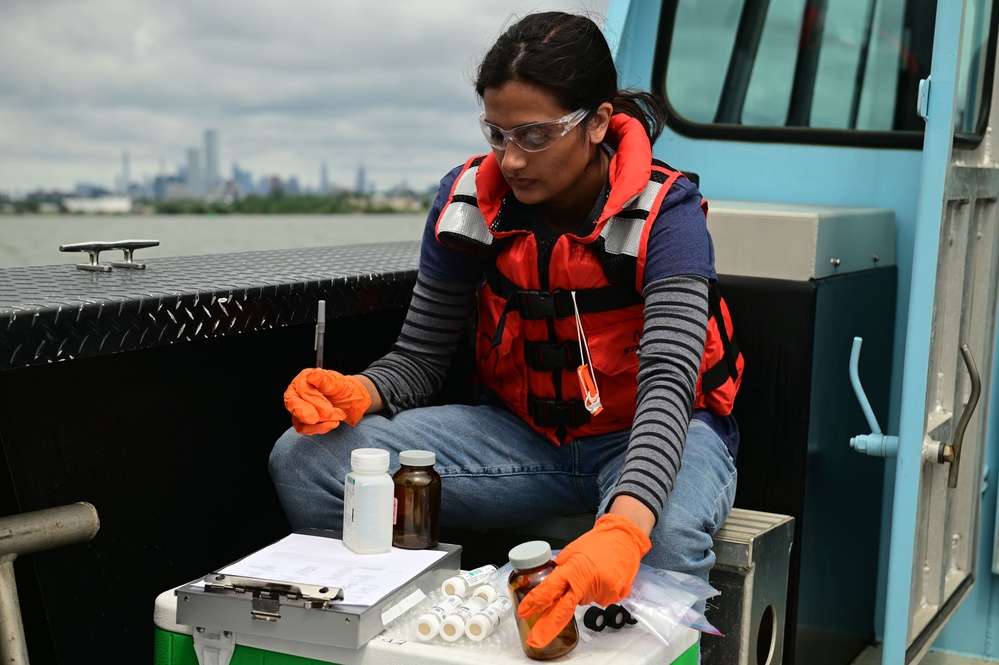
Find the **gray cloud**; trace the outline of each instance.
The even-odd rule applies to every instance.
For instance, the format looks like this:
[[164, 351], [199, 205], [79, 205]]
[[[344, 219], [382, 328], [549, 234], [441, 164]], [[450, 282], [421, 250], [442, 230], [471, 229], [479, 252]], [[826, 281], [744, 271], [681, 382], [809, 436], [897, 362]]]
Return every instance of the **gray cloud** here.
[[156, 173], [162, 159], [170, 172], [183, 161], [186, 148], [200, 146], [205, 128], [217, 130], [225, 174], [233, 162], [260, 174], [294, 175], [314, 184], [321, 163], [327, 161], [333, 181], [348, 184], [360, 162], [381, 186], [405, 181], [423, 188], [482, 145], [475, 122], [478, 106], [469, 82], [478, 61], [512, 15], [550, 8], [603, 13], [609, 0], [490, 1], [450, 2], [439, 0], [170, 0], [6, 0], [0, 58], [0, 191], [71, 186], [79, 181], [110, 185], [125, 149], [130, 153], [133, 178]]

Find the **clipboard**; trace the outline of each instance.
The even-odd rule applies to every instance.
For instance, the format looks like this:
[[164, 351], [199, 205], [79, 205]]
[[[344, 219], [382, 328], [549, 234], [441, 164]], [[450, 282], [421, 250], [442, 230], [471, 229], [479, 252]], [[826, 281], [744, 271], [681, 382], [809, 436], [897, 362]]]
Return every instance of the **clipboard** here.
[[[460, 570], [461, 546], [442, 543], [433, 549], [440, 556], [370, 605], [352, 605], [343, 589], [331, 585], [307, 583], [303, 581], [230, 574], [226, 571], [251, 557], [233, 563], [176, 589], [177, 602], [176, 623], [194, 627], [196, 634], [207, 631], [244, 634], [355, 649], [359, 648], [381, 632], [396, 618], [417, 604], [431, 592], [440, 588], [440, 583]], [[295, 533], [312, 538], [340, 540], [340, 532], [310, 529]], [[407, 556], [411, 551], [392, 548], [395, 556]]]

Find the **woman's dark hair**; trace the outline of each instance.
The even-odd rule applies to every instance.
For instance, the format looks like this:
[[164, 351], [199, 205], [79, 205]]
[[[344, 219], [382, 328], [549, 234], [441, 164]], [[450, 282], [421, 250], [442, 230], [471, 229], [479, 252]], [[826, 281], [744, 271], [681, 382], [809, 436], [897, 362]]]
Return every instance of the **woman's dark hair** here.
[[557, 103], [569, 110], [585, 108], [592, 112], [602, 103], [611, 101], [615, 113], [624, 113], [642, 122], [652, 144], [658, 138], [665, 124], [666, 110], [661, 100], [647, 91], [618, 90], [617, 71], [605, 38], [597, 25], [587, 17], [561, 12], [544, 12], [529, 15], [519, 20], [503, 33], [488, 52], [480, 65], [475, 85], [477, 95], [482, 98], [486, 89], [500, 87], [509, 81], [516, 81], [536, 87], [549, 93]]

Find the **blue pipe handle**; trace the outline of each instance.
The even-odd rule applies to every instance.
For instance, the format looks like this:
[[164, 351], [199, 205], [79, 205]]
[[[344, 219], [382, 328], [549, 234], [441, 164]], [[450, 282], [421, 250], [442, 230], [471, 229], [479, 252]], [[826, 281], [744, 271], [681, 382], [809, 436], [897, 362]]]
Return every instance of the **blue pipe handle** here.
[[850, 377], [853, 388], [871, 430], [871, 434], [855, 436], [851, 438], [850, 443], [851, 447], [859, 452], [878, 457], [893, 457], [897, 454], [898, 444], [898, 437], [883, 434], [859, 378], [859, 358], [862, 341], [862, 337], [854, 337], [849, 366]]

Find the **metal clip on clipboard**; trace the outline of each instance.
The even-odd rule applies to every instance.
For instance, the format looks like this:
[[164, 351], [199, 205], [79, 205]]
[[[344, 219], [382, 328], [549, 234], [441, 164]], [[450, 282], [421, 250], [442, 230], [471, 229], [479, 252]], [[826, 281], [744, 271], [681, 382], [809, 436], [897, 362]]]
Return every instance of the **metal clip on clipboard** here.
[[308, 609], [330, 609], [334, 602], [343, 600], [344, 596], [342, 588], [301, 584], [262, 579], [231, 576], [220, 573], [211, 573], [204, 578], [206, 592], [235, 595], [240, 594], [248, 594], [252, 595], [251, 616], [254, 620], [274, 622], [281, 618], [280, 605], [286, 605]]

